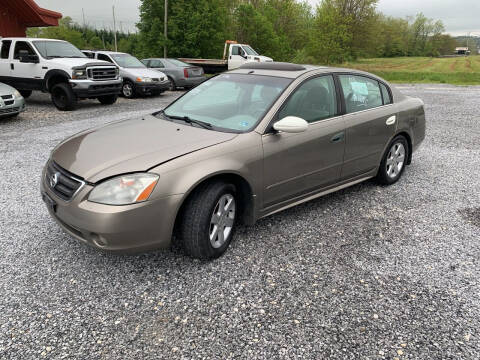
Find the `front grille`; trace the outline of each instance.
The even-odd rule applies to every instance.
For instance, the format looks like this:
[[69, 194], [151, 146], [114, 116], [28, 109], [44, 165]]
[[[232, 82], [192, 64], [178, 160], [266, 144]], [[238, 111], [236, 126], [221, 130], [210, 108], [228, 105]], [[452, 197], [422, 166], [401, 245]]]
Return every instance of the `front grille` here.
[[5, 100], [4, 102], [6, 106], [11, 105], [15, 104], [14, 103], [14, 100]]
[[117, 77], [117, 73], [116, 68], [112, 67], [108, 67], [108, 68], [103, 67], [101, 68], [92, 68], [88, 69], [88, 77], [94, 80], [100, 81], [105, 80], [115, 80]]
[[13, 99], [15, 97], [12, 95], [4, 95], [0, 97], [5, 100]]
[[158, 82], [159, 80], [159, 78], [152, 78], [153, 83], [154, 82]]
[[[83, 186], [84, 182], [69, 172], [59, 166], [53, 161], [49, 161], [45, 174], [46, 178], [46, 183], [51, 190], [59, 197], [64, 200], [67, 201], [71, 200], [78, 190]], [[53, 179], [56, 178], [56, 181]]]
[[12, 107], [14, 108], [0, 109], [0, 114], [4, 114], [15, 113], [19, 111], [21, 109], [18, 107]]

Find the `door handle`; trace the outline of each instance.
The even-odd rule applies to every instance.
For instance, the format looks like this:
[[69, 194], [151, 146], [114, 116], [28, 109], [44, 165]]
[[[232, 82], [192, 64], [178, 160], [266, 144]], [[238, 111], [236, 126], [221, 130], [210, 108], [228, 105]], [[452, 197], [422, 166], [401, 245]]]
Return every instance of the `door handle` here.
[[14, 65], [12, 62], [10, 65], [11, 70], [14, 70]]
[[396, 120], [396, 116], [394, 115], [390, 117], [386, 120], [386, 125], [391, 125], [395, 124]]
[[336, 134], [332, 137], [330, 141], [333, 143], [341, 142], [344, 138], [344, 132], [343, 132]]

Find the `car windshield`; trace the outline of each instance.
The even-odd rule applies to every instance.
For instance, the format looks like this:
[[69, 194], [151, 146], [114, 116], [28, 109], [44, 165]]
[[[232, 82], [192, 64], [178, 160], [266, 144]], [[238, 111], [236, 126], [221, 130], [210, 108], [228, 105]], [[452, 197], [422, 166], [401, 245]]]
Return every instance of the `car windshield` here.
[[47, 58], [61, 57], [74, 58], [85, 58], [86, 56], [77, 48], [73, 45], [67, 42], [61, 41], [33, 41], [34, 45], [41, 55], [42, 57]]
[[191, 65], [176, 59], [167, 59], [167, 61], [176, 66], [181, 67], [189, 67], [193, 65]]
[[287, 86], [291, 83], [291, 79], [278, 77], [247, 74], [230, 74], [226, 73], [215, 77], [201, 84], [167, 107], [163, 113], [166, 117], [185, 118], [201, 121], [211, 125], [213, 130], [240, 132], [247, 132], [253, 129], [263, 117]]
[[249, 55], [259, 55], [255, 50], [248, 45], [244, 45], [243, 48], [245, 52]]
[[110, 55], [113, 59], [120, 67], [127, 68], [144, 68], [146, 67], [141, 61], [134, 57], [128, 54], [112, 54]]

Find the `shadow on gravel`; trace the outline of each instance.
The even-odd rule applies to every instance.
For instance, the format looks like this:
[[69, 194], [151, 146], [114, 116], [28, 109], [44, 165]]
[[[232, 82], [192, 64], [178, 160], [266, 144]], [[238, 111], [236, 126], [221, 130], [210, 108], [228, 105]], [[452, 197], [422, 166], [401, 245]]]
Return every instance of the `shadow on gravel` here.
[[465, 221], [478, 227], [480, 227], [480, 207], [476, 207], [478, 208], [469, 208], [461, 209], [458, 211], [459, 213]]

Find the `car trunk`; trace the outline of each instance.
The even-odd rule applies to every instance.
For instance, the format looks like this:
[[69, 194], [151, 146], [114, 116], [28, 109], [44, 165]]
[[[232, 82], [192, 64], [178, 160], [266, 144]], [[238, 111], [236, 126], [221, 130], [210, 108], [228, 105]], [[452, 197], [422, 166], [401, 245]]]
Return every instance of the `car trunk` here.
[[194, 66], [196, 67], [186, 67], [184, 68], [184, 72], [185, 78], [191, 78], [203, 76], [204, 74], [203, 68]]

